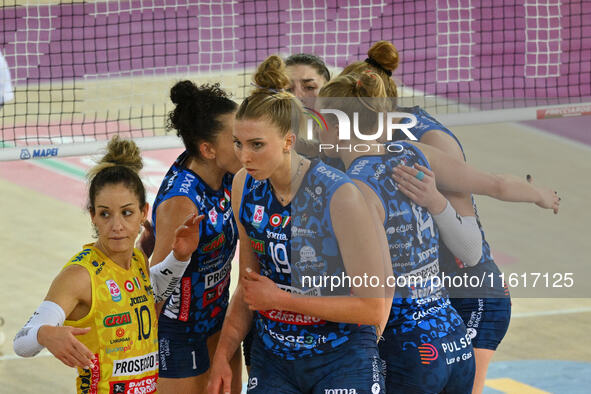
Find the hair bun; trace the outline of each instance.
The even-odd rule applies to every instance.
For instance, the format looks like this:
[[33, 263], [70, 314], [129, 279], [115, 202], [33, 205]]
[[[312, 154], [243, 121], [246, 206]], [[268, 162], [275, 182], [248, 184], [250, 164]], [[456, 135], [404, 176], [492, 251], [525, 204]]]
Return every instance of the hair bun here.
[[368, 53], [368, 57], [372, 59], [377, 62], [380, 66], [386, 70], [393, 72], [398, 66], [399, 61], [399, 57], [398, 52], [395, 46], [391, 43], [387, 41], [378, 41], [369, 49]]
[[177, 105], [181, 105], [192, 101], [198, 92], [196, 85], [192, 82], [188, 80], [183, 81], [179, 82], [172, 87], [170, 93], [170, 97], [172, 102]]
[[100, 162], [109, 163], [116, 165], [122, 165], [130, 168], [137, 173], [143, 168], [143, 163], [140, 150], [133, 140], [123, 139], [116, 135], [112, 137], [107, 146], [107, 152]]
[[289, 88], [290, 82], [285, 70], [285, 65], [282, 59], [276, 55], [272, 55], [260, 64], [254, 76], [254, 81], [259, 88], [267, 89], [280, 90]]

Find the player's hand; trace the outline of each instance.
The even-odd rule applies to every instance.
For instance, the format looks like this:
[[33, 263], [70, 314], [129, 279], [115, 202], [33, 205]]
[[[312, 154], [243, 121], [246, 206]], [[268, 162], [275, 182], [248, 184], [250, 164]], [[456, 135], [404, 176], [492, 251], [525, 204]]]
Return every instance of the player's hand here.
[[155, 244], [155, 238], [153, 226], [149, 220], [145, 220], [142, 224], [143, 230], [138, 241], [137, 242], [136, 247], [143, 251], [147, 257], [150, 257], [153, 252]]
[[[393, 179], [397, 182], [399, 190], [416, 204], [428, 209], [431, 214], [439, 214], [444, 210], [447, 204], [447, 199], [437, 190], [435, 179], [435, 175], [431, 170], [424, 166], [415, 164], [414, 168], [404, 165], [398, 165], [393, 170]], [[420, 181], [416, 176], [421, 170], [425, 176]]]
[[[559, 212], [561, 198], [558, 195], [556, 191], [542, 187], [535, 186], [538, 190], [541, 196], [540, 200], [536, 203], [539, 207], [547, 209], [552, 209], [555, 215]], [[529, 183], [533, 185], [533, 178], [531, 175], [527, 175], [526, 178]]]
[[88, 333], [91, 329], [90, 327], [84, 328], [78, 328], [67, 326], [53, 326], [45, 325], [39, 328], [37, 336], [39, 344], [47, 348], [52, 354], [66, 365], [70, 367], [77, 367], [85, 369], [92, 369], [94, 365], [93, 361], [95, 357], [93, 353], [75, 337], [81, 335]]
[[180, 261], [185, 261], [189, 259], [197, 247], [199, 242], [199, 224], [205, 217], [205, 215], [198, 215], [195, 213], [191, 213], [185, 220], [175, 231], [175, 238], [173, 242], [172, 248], [175, 258]]
[[207, 394], [231, 394], [232, 370], [229, 363], [225, 358], [218, 354], [216, 354], [211, 365], [207, 389]]
[[253, 271], [248, 267], [246, 274], [242, 283], [243, 287], [243, 294], [244, 302], [247, 303], [250, 310], [260, 310], [281, 309], [278, 303], [284, 292], [272, 280]]

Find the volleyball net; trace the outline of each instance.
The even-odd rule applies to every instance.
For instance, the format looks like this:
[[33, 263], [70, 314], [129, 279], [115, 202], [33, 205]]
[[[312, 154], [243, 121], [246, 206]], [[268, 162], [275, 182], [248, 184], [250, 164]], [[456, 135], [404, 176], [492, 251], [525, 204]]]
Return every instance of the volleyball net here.
[[591, 114], [591, 2], [570, 0], [505, 0], [492, 2], [481, 0], [353, 0], [345, 2], [333, 0], [209, 1], [155, 0], [128, 0], [75, 2], [7, 0], [0, 10], [0, 46], [10, 73], [15, 98], [4, 103], [0, 111], [0, 160], [11, 160], [96, 153], [114, 133], [135, 139], [143, 150], [181, 146], [177, 136], [165, 132], [166, 115], [173, 108], [168, 96], [170, 88], [177, 80], [190, 79], [199, 83], [219, 81], [238, 101], [249, 94], [251, 77], [256, 66], [270, 54], [313, 53], [323, 58], [334, 74], [351, 62], [365, 59], [369, 47], [378, 40], [392, 41], [400, 52], [400, 65], [394, 74], [404, 105], [421, 105], [448, 125], [524, 120]]

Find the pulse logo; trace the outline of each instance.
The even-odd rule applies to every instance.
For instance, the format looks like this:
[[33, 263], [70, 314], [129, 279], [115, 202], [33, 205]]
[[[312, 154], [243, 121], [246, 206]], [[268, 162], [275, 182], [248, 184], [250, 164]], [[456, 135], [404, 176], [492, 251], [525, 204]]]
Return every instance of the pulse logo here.
[[431, 344], [430, 343], [421, 344], [418, 348], [421, 361], [422, 364], [429, 365], [430, 363], [438, 358], [438, 352], [436, 348]]

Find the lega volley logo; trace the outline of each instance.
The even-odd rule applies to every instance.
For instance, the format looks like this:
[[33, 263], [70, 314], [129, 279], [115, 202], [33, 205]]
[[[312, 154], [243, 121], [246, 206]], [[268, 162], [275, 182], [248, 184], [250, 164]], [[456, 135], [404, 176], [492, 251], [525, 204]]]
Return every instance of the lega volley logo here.
[[[351, 130], [356, 138], [363, 141], [372, 141], [377, 140], [385, 142], [393, 140], [394, 132], [399, 129], [409, 139], [413, 141], [419, 141], [410, 130], [418, 124], [416, 116], [412, 113], [398, 112], [377, 113], [378, 123], [377, 130], [371, 134], [362, 134], [359, 129], [359, 112], [353, 112], [353, 122], [345, 112], [335, 109], [321, 109], [318, 111], [305, 106], [306, 114], [310, 117], [307, 121], [307, 136], [308, 140], [314, 139], [314, 126], [318, 127], [320, 133], [328, 131], [328, 123], [323, 115], [328, 114], [335, 116], [338, 122], [338, 137], [339, 141], [344, 141], [351, 140]], [[362, 143], [358, 144], [340, 145], [321, 143], [319, 145], [319, 152], [333, 150], [338, 152], [339, 150], [360, 152], [368, 152], [373, 144]], [[391, 152], [400, 152], [402, 147], [395, 144], [377, 145]]]

